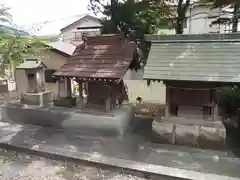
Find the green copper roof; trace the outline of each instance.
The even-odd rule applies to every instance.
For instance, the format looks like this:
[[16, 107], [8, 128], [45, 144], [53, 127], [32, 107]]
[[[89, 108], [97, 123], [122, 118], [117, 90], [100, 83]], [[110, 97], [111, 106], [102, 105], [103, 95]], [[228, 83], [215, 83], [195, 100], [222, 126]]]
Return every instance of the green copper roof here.
[[195, 35], [191, 36], [187, 35], [177, 36], [168, 35], [164, 36], [148, 36], [147, 39], [153, 42], [152, 43], [150, 51], [145, 69], [144, 78], [147, 79], [172, 80], [193, 81], [223, 82], [240, 82], [240, 34], [234, 34], [230, 35]]

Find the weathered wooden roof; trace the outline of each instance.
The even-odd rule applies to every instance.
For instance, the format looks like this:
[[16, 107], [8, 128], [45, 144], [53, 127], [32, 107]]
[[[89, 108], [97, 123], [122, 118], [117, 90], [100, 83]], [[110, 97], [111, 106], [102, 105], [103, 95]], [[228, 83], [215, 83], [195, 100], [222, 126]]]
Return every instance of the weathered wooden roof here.
[[56, 76], [72, 77], [87, 78], [110, 78], [117, 79], [122, 78], [128, 69], [134, 59], [134, 55], [136, 51], [136, 43], [131, 42], [126, 40], [120, 35], [109, 35], [105, 36], [101, 35], [103, 36], [88, 37], [86, 43], [77, 47], [73, 55], [66, 64], [65, 64], [58, 70], [53, 74]]
[[170, 80], [195, 81], [216, 82], [240, 82], [240, 34], [209, 34], [207, 35], [176, 35], [154, 36], [146, 36], [147, 40], [152, 42], [150, 51], [145, 69], [144, 76], [145, 79]]

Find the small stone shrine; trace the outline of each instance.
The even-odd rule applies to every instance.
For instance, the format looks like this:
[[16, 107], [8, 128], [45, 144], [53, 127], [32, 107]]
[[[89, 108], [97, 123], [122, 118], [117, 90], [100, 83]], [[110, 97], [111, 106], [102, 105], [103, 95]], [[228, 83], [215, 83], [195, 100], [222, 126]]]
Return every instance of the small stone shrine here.
[[[46, 67], [43, 63], [43, 62], [36, 58], [30, 59], [31, 58], [27, 59], [17, 67], [17, 69], [21, 69], [25, 71], [25, 75], [28, 82], [27, 85], [28, 83], [27, 91], [23, 93], [22, 92], [21, 98], [20, 100], [22, 104], [30, 105], [45, 106], [49, 104], [51, 100], [51, 93], [50, 91], [46, 91], [44, 87], [44, 70]], [[18, 83], [22, 83], [20, 82], [15, 82]]]

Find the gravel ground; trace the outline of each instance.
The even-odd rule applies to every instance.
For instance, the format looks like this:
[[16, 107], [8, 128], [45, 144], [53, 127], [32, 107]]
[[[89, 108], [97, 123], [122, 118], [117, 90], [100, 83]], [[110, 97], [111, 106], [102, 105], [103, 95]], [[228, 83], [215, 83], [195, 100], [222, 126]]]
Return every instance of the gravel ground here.
[[[117, 171], [116, 169], [110, 168], [104, 169], [82, 164], [77, 164], [73, 162], [66, 162], [53, 160], [31, 155], [0, 149], [0, 179], [3, 180], [148, 180], [140, 174], [137, 176], [131, 175], [126, 172], [127, 171], [123, 172], [123, 170]], [[152, 177], [147, 179], [156, 179]], [[155, 178], [159, 180], [159, 178]]]

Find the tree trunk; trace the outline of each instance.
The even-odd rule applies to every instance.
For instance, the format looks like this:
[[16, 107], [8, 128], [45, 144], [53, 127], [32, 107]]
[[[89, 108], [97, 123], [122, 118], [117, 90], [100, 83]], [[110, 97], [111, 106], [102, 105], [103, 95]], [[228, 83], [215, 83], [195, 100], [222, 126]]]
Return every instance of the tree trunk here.
[[183, 20], [179, 17], [178, 19], [177, 17], [175, 29], [176, 34], [183, 34], [184, 30], [183, 25], [184, 18]]
[[186, 21], [186, 14], [188, 7], [189, 9], [190, 4], [190, 0], [186, 0], [186, 2], [183, 1], [185, 0], [180, 0], [178, 1], [177, 14], [177, 18], [175, 24], [175, 30], [176, 34], [183, 34], [184, 30], [183, 23], [186, 23], [183, 21]]
[[113, 28], [112, 26], [112, 30], [115, 34], [117, 31], [117, 25], [115, 19], [116, 21], [116, 14], [117, 4], [117, 0], [111, 0], [111, 18], [112, 24]]
[[238, 30], [238, 18], [239, 14], [238, 14], [240, 7], [240, 5], [239, 4], [235, 4], [234, 7], [233, 15], [232, 24], [232, 32], [237, 32]]
[[10, 64], [10, 74], [11, 80], [15, 81], [15, 74], [16, 66], [14, 61], [11, 61]]

